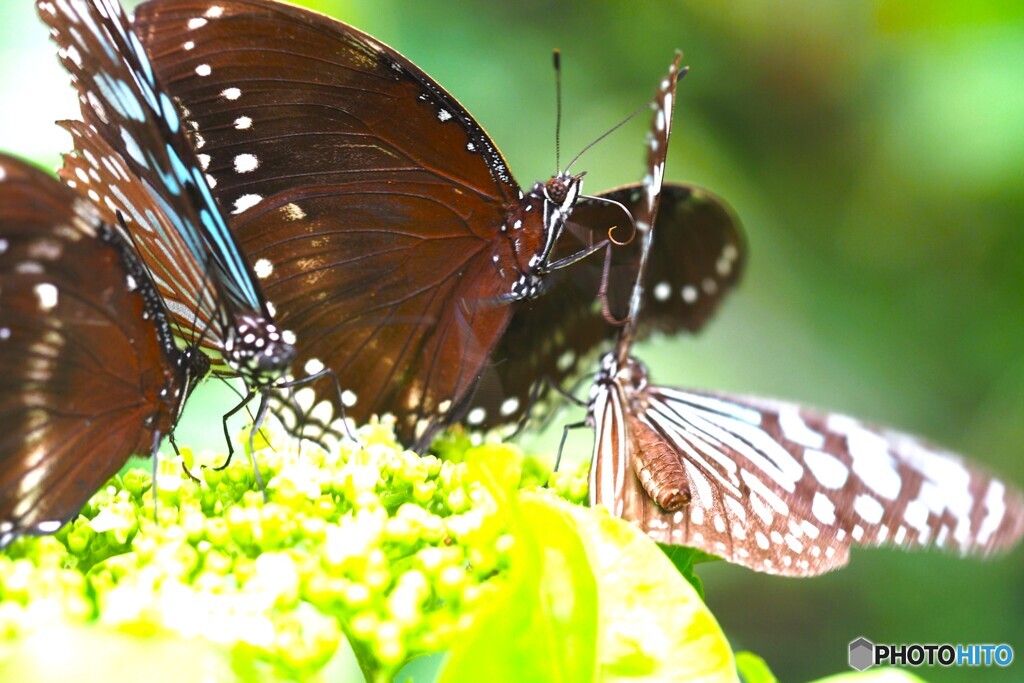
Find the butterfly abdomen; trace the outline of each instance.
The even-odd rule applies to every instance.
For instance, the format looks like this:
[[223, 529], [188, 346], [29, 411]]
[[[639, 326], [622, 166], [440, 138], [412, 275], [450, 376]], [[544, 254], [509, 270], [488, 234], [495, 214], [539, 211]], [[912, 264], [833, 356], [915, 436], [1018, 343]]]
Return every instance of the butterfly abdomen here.
[[634, 470], [640, 482], [650, 497], [665, 511], [672, 512], [679, 510], [688, 505], [691, 499], [688, 480], [683, 465], [678, 457], [661, 436], [639, 419], [630, 419], [634, 450], [633, 464]]

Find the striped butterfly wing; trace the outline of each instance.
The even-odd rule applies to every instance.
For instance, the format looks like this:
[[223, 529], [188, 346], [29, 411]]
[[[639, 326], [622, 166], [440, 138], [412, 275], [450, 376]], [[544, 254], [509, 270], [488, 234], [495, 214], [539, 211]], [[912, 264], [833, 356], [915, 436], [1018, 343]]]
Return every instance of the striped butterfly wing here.
[[77, 513], [90, 496], [134, 454], [154, 454], [160, 438], [172, 429], [194, 380], [184, 354], [177, 350], [157, 294], [130, 247], [116, 231], [102, 222], [93, 206], [50, 176], [11, 157], [0, 155], [0, 377], [0, 548], [20, 534], [52, 533]]
[[250, 384], [264, 384], [284, 373], [291, 355], [272, 324], [255, 274], [229, 231], [202, 169], [208, 159], [195, 153], [175, 104], [161, 86], [148, 57], [117, 0], [38, 1], [38, 13], [51, 30], [61, 60], [80, 96], [82, 121], [64, 122], [76, 145], [73, 153], [66, 156], [61, 178], [97, 205], [105, 222], [117, 226], [122, 220], [176, 321], [178, 332], [192, 345], [200, 336], [217, 364], [226, 355], [230, 368], [221, 367], [219, 372], [243, 375]]
[[790, 576], [817, 575], [846, 565], [851, 546], [935, 547], [965, 554], [985, 554], [1009, 549], [1024, 535], [1024, 500], [1020, 491], [959, 456], [902, 433], [880, 429], [843, 415], [814, 412], [791, 403], [646, 385], [646, 371], [631, 358], [630, 371], [597, 387], [592, 418], [598, 434], [591, 478], [591, 501], [636, 524], [658, 542], [695, 547], [757, 571]]

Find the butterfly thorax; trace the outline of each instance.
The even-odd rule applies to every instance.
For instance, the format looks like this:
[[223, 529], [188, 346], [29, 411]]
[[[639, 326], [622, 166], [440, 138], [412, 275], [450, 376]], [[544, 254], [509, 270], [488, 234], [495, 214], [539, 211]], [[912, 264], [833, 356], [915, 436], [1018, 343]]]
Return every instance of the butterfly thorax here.
[[272, 323], [263, 317], [251, 316], [241, 316], [236, 325], [228, 326], [225, 347], [229, 364], [238, 371], [250, 387], [266, 387], [285, 374], [296, 356], [296, 350], [293, 344], [286, 340], [283, 333]]
[[510, 242], [518, 273], [517, 278], [510, 288], [510, 300], [534, 299], [542, 293], [543, 276], [548, 273], [552, 252], [563, 231], [582, 190], [582, 174], [574, 175], [564, 172], [550, 178], [546, 183], [536, 183], [533, 187], [507, 215], [502, 231]]
[[209, 373], [211, 366], [210, 358], [196, 346], [190, 346], [182, 351], [179, 360], [179, 366], [183, 367], [187, 370], [190, 377], [195, 378], [196, 381], [203, 379]]
[[178, 351], [176, 365], [186, 379], [186, 398], [198, 383], [209, 374], [211, 367], [211, 359], [196, 345], [190, 345]]
[[605, 354], [602, 358], [600, 368], [590, 392], [588, 403], [588, 411], [592, 411], [596, 399], [599, 394], [614, 391], [620, 395], [620, 400], [632, 410], [642, 409], [645, 405], [645, 392], [648, 385], [648, 370], [640, 361], [628, 356], [625, 361], [619, 362], [616, 351]]

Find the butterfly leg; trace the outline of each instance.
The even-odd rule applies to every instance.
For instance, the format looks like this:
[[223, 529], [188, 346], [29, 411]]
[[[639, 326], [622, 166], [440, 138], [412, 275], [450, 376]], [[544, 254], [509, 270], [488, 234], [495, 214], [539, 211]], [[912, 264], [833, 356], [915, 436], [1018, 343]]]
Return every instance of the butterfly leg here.
[[518, 421], [514, 431], [503, 438], [507, 441], [516, 438], [526, 426], [531, 416], [533, 408], [537, 403], [541, 394], [545, 387], [553, 391], [574, 405], [585, 408], [586, 402], [576, 397], [570, 392], [564, 389], [549, 376], [545, 376], [534, 383], [529, 394], [526, 407]]
[[257, 484], [263, 495], [264, 502], [268, 502], [268, 495], [255, 457], [254, 440], [255, 434], [260, 428], [269, 408], [269, 397], [270, 389], [266, 388], [261, 393], [261, 400], [253, 426], [249, 433], [248, 442], [248, 454], [255, 478]]
[[578, 422], [565, 425], [564, 424], [563, 431], [558, 450], [554, 467], [554, 471], [558, 470], [560, 463], [565, 442], [570, 430], [582, 428], [589, 426], [586, 420], [583, 420]]
[[[167, 436], [176, 456], [180, 457], [181, 453], [176, 441], [173, 430]], [[199, 483], [201, 480], [192, 473], [186, 463], [182, 459], [182, 468], [186, 475], [194, 482]]]
[[151, 451], [151, 483], [153, 499], [154, 522], [158, 522], [158, 468], [159, 446], [163, 436], [159, 430], [155, 430], [154, 439]]
[[[587, 407], [587, 401], [578, 398], [569, 391], [567, 391], [549, 377], [545, 376], [544, 380], [551, 389], [557, 393], [564, 399], [572, 404], [583, 408]], [[578, 382], [576, 386], [578, 389]]]
[[212, 469], [219, 471], [225, 469], [230, 463], [232, 459], [234, 450], [230, 436], [228, 425], [228, 420], [247, 405], [255, 396], [255, 391], [249, 391], [238, 404], [222, 416], [222, 421], [223, 431], [228, 449], [228, 455], [224, 462], [220, 465]]
[[574, 264], [601, 250], [609, 247], [609, 240], [602, 240], [595, 244], [549, 264], [546, 269], [547, 272], [557, 270]]
[[[357, 440], [350, 428], [346, 417], [345, 410], [344, 393], [341, 388], [341, 385], [336, 373], [330, 368], [324, 368], [323, 370], [303, 378], [286, 382], [278, 383], [274, 388], [292, 388], [312, 383], [324, 377], [330, 377], [337, 395], [337, 404], [339, 408], [339, 418], [344, 426], [345, 433], [348, 438], [355, 442]], [[305, 415], [299, 412], [302, 416], [300, 421], [298, 433], [301, 436]], [[326, 432], [330, 425], [326, 424], [322, 426], [322, 434]]]

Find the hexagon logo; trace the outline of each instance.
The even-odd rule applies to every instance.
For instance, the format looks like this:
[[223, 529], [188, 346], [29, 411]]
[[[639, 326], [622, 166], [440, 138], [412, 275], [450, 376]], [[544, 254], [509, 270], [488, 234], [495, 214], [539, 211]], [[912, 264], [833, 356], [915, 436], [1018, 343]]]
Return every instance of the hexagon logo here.
[[849, 643], [849, 666], [858, 671], [863, 671], [874, 665], [874, 644], [862, 636]]

